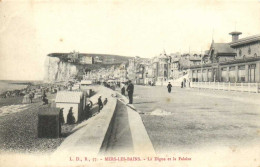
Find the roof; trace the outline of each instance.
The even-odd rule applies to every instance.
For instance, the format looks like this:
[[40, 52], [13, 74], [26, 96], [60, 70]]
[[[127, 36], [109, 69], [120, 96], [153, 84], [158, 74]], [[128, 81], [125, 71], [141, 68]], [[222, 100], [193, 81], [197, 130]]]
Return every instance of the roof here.
[[116, 80], [111, 80], [111, 79], [106, 82], [116, 82]]
[[201, 55], [193, 56], [195, 55], [189, 57], [190, 62], [191, 61], [201, 61], [202, 58]]
[[228, 34], [233, 35], [241, 35], [242, 33], [243, 32], [234, 31]]
[[260, 41], [260, 34], [256, 34], [258, 35], [251, 36], [244, 38], [242, 38], [236, 41], [229, 43], [231, 47], [237, 47], [235, 46], [245, 45], [247, 44], [256, 42]]
[[51, 107], [48, 105], [44, 105], [46, 106], [42, 106], [39, 108], [39, 112], [38, 115], [50, 115], [48, 116], [53, 115], [59, 115], [60, 109], [58, 108]]
[[82, 92], [78, 91], [61, 91], [57, 93], [55, 101], [57, 103], [80, 103], [80, 99], [82, 98], [83, 94]]
[[242, 59], [238, 59], [222, 62], [219, 63], [222, 65], [228, 65], [232, 64], [241, 63], [250, 62], [259, 61], [260, 59], [259, 57], [246, 57]]
[[[260, 59], [260, 57], [247, 57], [249, 58], [239, 59], [233, 60], [222, 62], [219, 63], [219, 65], [229, 65], [243, 63], [252, 62], [259, 61]], [[209, 63], [209, 64], [193, 65], [192, 65], [188, 68], [192, 69], [204, 67], [210, 67], [218, 65], [218, 64], [214, 63]]]
[[234, 49], [230, 47], [231, 46], [227, 43], [213, 43], [212, 45], [212, 49], [213, 49], [218, 53], [236, 53]]
[[90, 80], [83, 80], [79, 83], [82, 84], [88, 84], [86, 85], [92, 84], [92, 81]]
[[172, 62], [179, 62], [180, 58], [172, 58]]
[[210, 51], [209, 50], [205, 50], [207, 51], [204, 51], [204, 55], [208, 55]]
[[158, 58], [163, 59], [167, 59], [169, 57], [165, 54], [160, 54]]

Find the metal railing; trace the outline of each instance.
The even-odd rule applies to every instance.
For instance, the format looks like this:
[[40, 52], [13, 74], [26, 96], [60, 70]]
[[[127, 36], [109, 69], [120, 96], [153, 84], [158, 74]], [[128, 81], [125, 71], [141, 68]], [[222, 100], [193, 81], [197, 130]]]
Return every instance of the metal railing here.
[[222, 90], [233, 91], [250, 92], [258, 93], [259, 91], [259, 83], [239, 83], [221, 82], [191, 82], [190, 85], [191, 88], [195, 88], [210, 89]]

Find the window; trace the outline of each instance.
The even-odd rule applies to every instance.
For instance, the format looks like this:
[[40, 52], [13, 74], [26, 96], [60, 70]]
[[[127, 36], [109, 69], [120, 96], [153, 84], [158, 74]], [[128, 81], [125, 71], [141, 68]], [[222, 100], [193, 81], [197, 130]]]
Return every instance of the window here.
[[234, 65], [233, 67], [229, 67], [229, 81], [232, 82], [236, 82], [236, 73]]
[[198, 76], [198, 81], [202, 81], [202, 77], [201, 70], [197, 70]]
[[203, 69], [202, 73], [203, 71], [202, 76], [203, 81], [205, 81], [206, 83], [207, 79], [207, 70], [205, 69]]
[[255, 64], [251, 64], [250, 66], [249, 64], [248, 75], [248, 82], [255, 82], [255, 75], [256, 65]]
[[242, 56], [242, 51], [243, 50], [239, 49], [239, 56]]
[[245, 66], [243, 65], [244, 66], [239, 66], [238, 69], [238, 81], [241, 82], [245, 82], [245, 74], [246, 76], [245, 70]]
[[213, 81], [212, 74], [212, 70], [210, 68], [208, 71], [208, 75], [207, 78], [208, 76], [208, 81]]
[[167, 77], [167, 73], [168, 72], [164, 71], [164, 77]]
[[221, 69], [221, 81], [226, 82], [228, 81], [228, 78], [227, 67], [225, 67]]

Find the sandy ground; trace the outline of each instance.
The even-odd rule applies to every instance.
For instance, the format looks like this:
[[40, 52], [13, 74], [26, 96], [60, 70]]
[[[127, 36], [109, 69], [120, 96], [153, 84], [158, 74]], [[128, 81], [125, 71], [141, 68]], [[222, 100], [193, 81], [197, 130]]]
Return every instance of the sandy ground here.
[[[217, 146], [234, 148], [252, 145], [259, 143], [260, 135], [260, 108], [256, 101], [260, 99], [260, 95], [256, 94], [219, 91], [207, 90], [189, 89], [173, 88], [172, 93], [168, 93], [166, 87], [135, 86], [134, 99], [134, 105], [138, 110], [144, 112], [141, 115], [145, 126], [150, 138], [157, 153], [166, 152], [172, 150], [186, 151], [203, 149], [206, 148], [212, 148]], [[250, 99], [255, 102], [250, 103]]]
[[[1, 152], [20, 152], [37, 153], [37, 152], [41, 153], [50, 152], [57, 148], [64, 139], [64, 138], [53, 139], [37, 138], [38, 111], [38, 109], [42, 104], [41, 100], [34, 101], [34, 103], [30, 104], [21, 104], [21, 99], [19, 96], [19, 100], [14, 100], [17, 98], [0, 99], [0, 104], [3, 104], [0, 108], [0, 148]], [[65, 135], [69, 135], [66, 132], [72, 129], [73, 127], [62, 126], [64, 127], [62, 129]], [[46, 94], [50, 100], [55, 98], [55, 94]]]

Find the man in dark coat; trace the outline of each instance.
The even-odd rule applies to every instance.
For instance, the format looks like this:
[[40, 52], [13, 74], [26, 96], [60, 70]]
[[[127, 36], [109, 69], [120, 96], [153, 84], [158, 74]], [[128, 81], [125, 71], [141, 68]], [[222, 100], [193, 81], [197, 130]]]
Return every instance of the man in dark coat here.
[[43, 93], [42, 99], [44, 103], [44, 105], [48, 104], [48, 101], [45, 91]]
[[75, 123], [75, 118], [72, 111], [73, 107], [70, 107], [69, 114], [68, 112], [67, 119], [67, 124], [70, 124], [68, 125], [73, 124]]
[[99, 96], [98, 101], [99, 111], [100, 113], [100, 109], [101, 111], [103, 107], [103, 103], [101, 99], [101, 96]]
[[91, 117], [91, 113], [90, 108], [91, 110], [91, 105], [92, 104], [88, 103], [85, 108], [84, 117], [84, 119], [89, 119], [87, 118]]
[[60, 119], [59, 124], [59, 134], [61, 134], [61, 127], [64, 123], [63, 109], [65, 108], [61, 108], [59, 114], [59, 121]]
[[171, 93], [171, 90], [172, 86], [170, 82], [169, 82], [167, 86], [168, 90], [168, 93]]
[[33, 96], [33, 92], [30, 92], [29, 95], [30, 103], [32, 103]]
[[65, 120], [64, 122], [63, 109], [65, 108], [61, 108], [60, 110], [59, 117], [61, 125], [64, 124]]
[[129, 83], [127, 89], [128, 94], [129, 98], [129, 104], [132, 104], [133, 102], [133, 98], [134, 86], [131, 82], [131, 80], [129, 80]]

